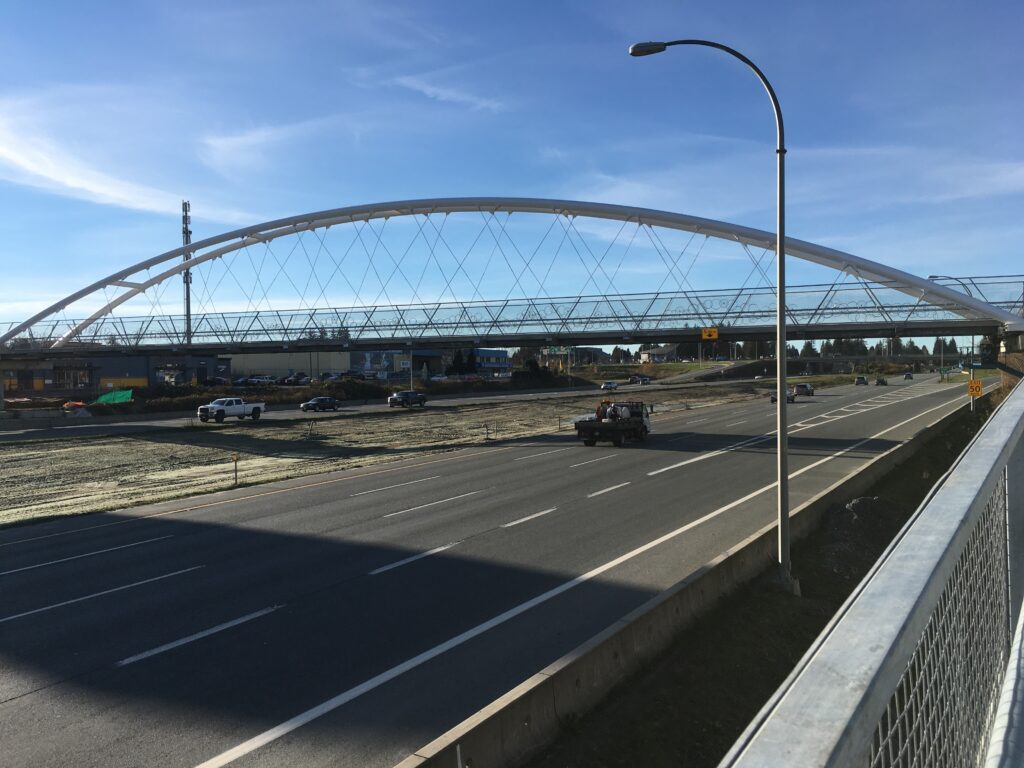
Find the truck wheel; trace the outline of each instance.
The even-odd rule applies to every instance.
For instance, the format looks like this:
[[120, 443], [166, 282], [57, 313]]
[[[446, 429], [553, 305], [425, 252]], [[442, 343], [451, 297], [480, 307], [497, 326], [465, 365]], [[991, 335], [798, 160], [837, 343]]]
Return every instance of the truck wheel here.
[[583, 442], [585, 446], [592, 447], [596, 445], [596, 440], [592, 439], [585, 439]]
[[218, 412], [215, 416], [215, 421], [218, 423], [222, 423], [224, 420], [225, 416], [223, 412]]
[[244, 420], [245, 416], [244, 414], [240, 414], [237, 416], [238, 420]]
[[204, 423], [208, 422], [208, 417], [200, 417], [200, 421]]
[[639, 440], [642, 440], [641, 441], [645, 440], [648, 434], [648, 430], [646, 426], [645, 426], [641, 428], [639, 435]]
[[251, 417], [253, 421], [258, 421], [260, 418], [261, 413], [259, 408], [255, 408], [252, 412]]

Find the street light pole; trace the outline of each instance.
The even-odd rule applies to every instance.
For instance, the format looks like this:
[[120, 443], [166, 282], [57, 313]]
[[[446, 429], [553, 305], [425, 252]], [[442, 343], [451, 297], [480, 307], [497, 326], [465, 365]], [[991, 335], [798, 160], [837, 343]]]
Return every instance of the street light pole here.
[[790, 591], [799, 592], [799, 586], [791, 574], [788, 475], [787, 390], [787, 357], [785, 298], [785, 150], [783, 117], [778, 99], [768, 79], [752, 61], [734, 49], [719, 43], [705, 40], [688, 39], [665, 42], [634, 43], [629, 50], [631, 56], [644, 56], [662, 52], [669, 46], [692, 45], [718, 49], [738, 59], [754, 72], [770, 97], [776, 121], [777, 131], [777, 229], [776, 252], [777, 283], [776, 342], [777, 372], [777, 493], [778, 515], [778, 561], [781, 581]]

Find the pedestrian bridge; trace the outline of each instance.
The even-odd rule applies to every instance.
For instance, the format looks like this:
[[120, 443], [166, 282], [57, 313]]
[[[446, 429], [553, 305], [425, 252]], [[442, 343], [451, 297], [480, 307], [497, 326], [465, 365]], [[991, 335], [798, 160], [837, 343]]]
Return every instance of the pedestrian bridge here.
[[[86, 349], [203, 347], [214, 351], [244, 348], [363, 347], [558, 344], [615, 344], [696, 339], [701, 327], [718, 327], [722, 339], [771, 338], [775, 327], [774, 233], [676, 213], [607, 204], [538, 199], [476, 197], [381, 203], [321, 211], [245, 227], [145, 258], [66, 296], [24, 322], [0, 324], [3, 353], [80, 352]], [[852, 336], [1015, 334], [1024, 330], [1021, 308], [1024, 277], [927, 279], [841, 251], [788, 237], [789, 273], [811, 278], [811, 282], [787, 286], [788, 337], [795, 339]], [[183, 282], [189, 291], [189, 311], [183, 311]]]

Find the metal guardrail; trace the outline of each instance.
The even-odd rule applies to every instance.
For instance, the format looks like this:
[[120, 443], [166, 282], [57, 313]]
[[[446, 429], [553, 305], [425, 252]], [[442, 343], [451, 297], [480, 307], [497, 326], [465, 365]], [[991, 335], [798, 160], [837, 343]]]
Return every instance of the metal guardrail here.
[[1024, 765], [1024, 697], [1020, 693], [1019, 638], [1010, 646], [1020, 613], [1024, 565], [1024, 387], [1017, 386], [933, 490], [869, 574], [721, 763], [727, 768], [770, 768], [930, 766], [986, 766], [994, 768]]

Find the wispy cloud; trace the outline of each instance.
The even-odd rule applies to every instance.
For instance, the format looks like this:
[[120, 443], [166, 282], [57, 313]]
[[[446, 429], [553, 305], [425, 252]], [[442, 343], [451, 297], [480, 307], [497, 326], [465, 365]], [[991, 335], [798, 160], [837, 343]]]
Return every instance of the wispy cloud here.
[[[66, 90], [23, 99], [0, 100], [0, 178], [11, 183], [35, 188], [66, 197], [134, 210], [158, 213], [174, 212], [179, 208], [183, 192], [143, 183], [113, 171], [100, 169], [98, 161], [89, 158], [90, 153], [98, 158], [109, 154], [110, 147], [99, 140], [92, 144], [90, 137], [102, 133], [95, 120], [85, 128], [80, 110], [72, 103], [61, 103], [61, 95], [70, 92]], [[252, 220], [252, 216], [241, 211], [205, 204], [204, 215], [209, 219], [233, 223]], [[102, 113], [102, 104], [91, 104], [90, 111]]]
[[467, 91], [456, 88], [436, 85], [415, 76], [401, 76], [393, 79], [393, 83], [399, 86], [416, 92], [437, 101], [468, 107], [473, 110], [486, 111], [497, 113], [506, 110], [505, 106], [500, 100], [478, 96]]
[[226, 176], [248, 171], [267, 165], [272, 155], [286, 145], [303, 139], [334, 124], [337, 119], [328, 117], [278, 125], [265, 125], [235, 134], [206, 136], [201, 139], [199, 152], [201, 160], [212, 169]]

